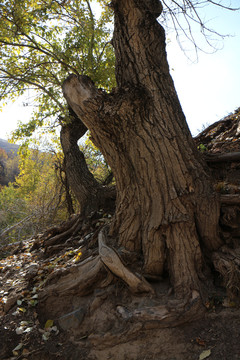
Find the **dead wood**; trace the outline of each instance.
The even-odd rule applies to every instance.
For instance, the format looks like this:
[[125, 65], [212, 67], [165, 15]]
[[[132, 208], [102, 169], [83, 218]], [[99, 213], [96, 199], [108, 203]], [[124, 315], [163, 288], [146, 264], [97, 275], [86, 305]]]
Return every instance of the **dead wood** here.
[[30, 220], [33, 216], [34, 215], [30, 215], [26, 217], [17, 223], [11, 226], [9, 226], [5, 229], [3, 229], [0, 233], [0, 241], [2, 241], [8, 234], [10, 232], [21, 225], [23, 226], [23, 224], [24, 224]]
[[103, 229], [98, 234], [99, 254], [101, 259], [108, 269], [115, 275], [124, 281], [129, 287], [131, 291], [135, 293], [139, 293], [144, 292], [154, 294], [154, 291], [150, 284], [139, 274], [135, 274], [128, 269], [123, 263], [118, 253], [112, 248], [106, 245], [105, 240], [106, 242], [106, 236]]
[[187, 322], [192, 321], [198, 319], [204, 315], [205, 311], [199, 293], [193, 290], [191, 299], [183, 302], [181, 301], [174, 301], [174, 307], [170, 305], [160, 305], [148, 307], [143, 307], [138, 309], [130, 310], [124, 307], [120, 306], [117, 307], [117, 310], [121, 315], [124, 319], [130, 319], [138, 321], [143, 322], [148, 329], [156, 327], [163, 328], [171, 326], [177, 326]]
[[209, 163], [227, 162], [239, 162], [240, 160], [240, 152], [231, 152], [231, 153], [213, 154], [204, 154], [205, 160]]
[[224, 245], [220, 250], [212, 254], [212, 258], [215, 269], [222, 275], [223, 280], [223, 284], [226, 288], [230, 298], [235, 298], [239, 296], [240, 288], [240, 248], [236, 249], [231, 249]]
[[81, 225], [82, 218], [79, 216], [74, 218], [74, 221], [71, 220], [68, 225], [68, 226], [67, 230], [59, 233], [59, 234], [49, 238], [44, 241], [46, 247], [55, 245], [68, 239], [70, 238], [68, 237], [74, 236], [79, 229]]
[[240, 194], [225, 194], [220, 196], [220, 201], [222, 204], [231, 205], [240, 205]]
[[84, 296], [91, 292], [95, 287], [98, 282], [99, 286], [103, 278], [103, 272], [106, 276], [106, 271], [104, 271], [104, 267], [101, 261], [99, 255], [94, 257], [90, 257], [83, 261], [79, 264], [71, 267], [70, 270], [64, 270], [60, 272], [56, 272], [49, 276], [47, 280], [47, 286], [41, 291], [40, 296], [42, 301], [55, 296], [60, 297], [67, 295], [76, 294], [80, 296]]

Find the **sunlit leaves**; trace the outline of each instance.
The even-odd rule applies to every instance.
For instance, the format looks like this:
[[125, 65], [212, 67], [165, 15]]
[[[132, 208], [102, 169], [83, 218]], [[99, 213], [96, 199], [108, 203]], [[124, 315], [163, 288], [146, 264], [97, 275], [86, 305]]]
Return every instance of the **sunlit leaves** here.
[[92, 142], [88, 136], [87, 141], [86, 139], [85, 144], [80, 146], [80, 150], [82, 151], [84, 155], [89, 169], [94, 175], [97, 180], [101, 182], [102, 181], [106, 178], [110, 171], [110, 169], [107, 164], [103, 156], [100, 151]]
[[62, 2], [46, 0], [4, 0], [1, 5], [0, 16], [0, 106], [5, 99], [12, 99], [30, 90], [28, 105], [32, 107], [32, 119], [28, 125], [19, 125], [19, 129], [15, 133], [15, 140], [24, 137], [29, 137], [34, 131], [40, 127], [55, 128], [59, 122], [59, 118], [64, 114], [66, 106], [62, 96], [61, 85], [69, 73], [84, 74], [91, 76], [96, 85], [109, 89], [114, 85], [114, 60], [113, 49], [109, 42], [111, 35], [109, 24], [112, 14], [108, 8], [103, 8], [102, 14], [95, 14], [96, 2], [72, 0]]
[[40, 231], [47, 226], [65, 219], [67, 215], [67, 210], [66, 206], [65, 195], [62, 184], [56, 172], [55, 167], [59, 155], [55, 154], [40, 152], [25, 147], [21, 155], [20, 162], [20, 172], [15, 181], [3, 187], [0, 192], [0, 231], [1, 235], [6, 232], [8, 241], [17, 241], [36, 232]]
[[50, 319], [46, 321], [44, 328], [46, 329], [53, 326], [53, 322], [54, 324], [53, 320], [50, 320]]

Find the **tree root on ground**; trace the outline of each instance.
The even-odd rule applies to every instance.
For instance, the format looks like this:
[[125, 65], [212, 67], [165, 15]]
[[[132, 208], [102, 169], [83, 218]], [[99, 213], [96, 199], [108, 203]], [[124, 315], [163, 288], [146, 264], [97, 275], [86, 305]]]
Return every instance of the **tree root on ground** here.
[[46, 247], [58, 244], [68, 239], [71, 237], [75, 236], [75, 235], [79, 230], [81, 226], [82, 220], [81, 216], [76, 216], [78, 217], [75, 217], [73, 222], [71, 221], [69, 222], [69, 226], [65, 231], [61, 231], [61, 227], [59, 230], [60, 230], [60, 233], [56, 235], [45, 240], [45, 245]]
[[232, 298], [239, 296], [240, 290], [240, 248], [236, 249], [231, 249], [226, 246], [223, 246], [217, 251], [212, 254], [212, 258], [215, 269], [222, 275], [223, 281], [223, 285], [226, 287], [229, 297]]
[[[101, 287], [101, 282], [106, 275], [106, 271], [104, 271], [104, 267], [100, 259], [100, 255], [95, 257], [90, 257], [85, 260], [79, 264], [70, 268], [70, 270], [64, 269], [55, 273], [52, 273], [47, 280], [47, 285], [43, 290], [41, 294], [41, 298], [43, 299], [52, 295], [60, 297], [65, 295], [76, 294], [80, 296], [84, 296], [92, 292], [95, 286]], [[104, 272], [105, 276], [103, 277]]]
[[240, 203], [240, 195], [238, 194], [221, 194], [220, 199], [221, 204], [230, 205], [239, 205]]
[[[197, 291], [193, 291], [189, 299], [183, 302], [177, 301], [163, 305], [162, 300], [157, 297], [153, 288], [141, 275], [135, 274], [126, 267], [120, 257], [116, 250], [106, 245], [106, 235], [103, 228], [98, 234], [99, 246], [99, 253], [96, 257], [91, 256], [69, 269], [64, 269], [54, 272], [49, 276], [43, 289], [39, 295], [41, 306], [48, 315], [55, 319], [60, 318], [67, 312], [71, 314], [72, 308], [71, 300], [74, 296], [84, 303], [84, 308], [89, 310], [84, 310], [87, 318], [86, 325], [90, 326], [91, 318], [94, 319], [101, 313], [101, 307], [102, 301], [112, 301], [108, 296], [99, 302], [95, 295], [100, 291], [106, 292], [109, 285], [115, 281], [112, 289], [117, 289], [118, 285], [117, 278], [123, 281], [127, 286], [130, 292], [127, 303], [121, 302], [122, 292], [117, 297], [118, 301], [112, 309], [113, 316], [120, 319], [121, 326], [118, 331], [121, 331], [122, 325], [129, 322], [140, 323], [142, 328], [148, 329], [156, 327], [161, 328], [165, 328], [175, 326], [198, 319], [203, 316], [205, 309], [202, 303], [201, 297]], [[146, 299], [135, 297], [142, 292], [151, 295], [145, 298]], [[126, 287], [123, 293], [127, 293]]]
[[175, 303], [175, 309], [171, 306], [166, 305], [162, 305], [149, 307], [145, 307], [137, 309], [131, 311], [126, 308], [122, 306], [118, 306], [117, 310], [121, 316], [125, 319], [129, 319], [146, 322], [161, 322], [156, 326], [161, 327], [167, 327], [171, 325], [179, 325], [187, 321], [192, 321], [199, 318], [200, 313], [202, 316], [203, 306], [201, 302], [199, 293], [193, 290], [190, 301], [181, 302], [181, 301]]
[[118, 254], [114, 249], [107, 246], [105, 242], [105, 237], [104, 229], [100, 231], [98, 238], [99, 248], [99, 254], [102, 261], [111, 272], [115, 275], [120, 278], [129, 286], [130, 290], [134, 293], [139, 293], [144, 292], [154, 294], [154, 291], [152, 287], [141, 275], [137, 274], [137, 275], [130, 271], [123, 263]]

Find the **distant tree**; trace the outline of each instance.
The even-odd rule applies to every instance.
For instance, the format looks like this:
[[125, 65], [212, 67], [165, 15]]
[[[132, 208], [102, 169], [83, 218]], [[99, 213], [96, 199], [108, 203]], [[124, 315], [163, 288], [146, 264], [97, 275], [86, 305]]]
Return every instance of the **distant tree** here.
[[7, 157], [7, 155], [5, 150], [0, 148], [0, 185], [4, 185], [6, 183], [5, 176], [5, 165]]
[[11, 153], [8, 153], [8, 158], [6, 164], [6, 175], [7, 183], [14, 182], [19, 173], [19, 155], [13, 152], [9, 152]]
[[7, 152], [3, 149], [0, 148], [0, 185], [6, 185], [9, 183], [14, 181], [19, 172], [19, 160], [18, 155], [12, 152]]
[[20, 172], [15, 181], [1, 188], [0, 193], [0, 229], [0, 241], [15, 241], [25, 238], [41, 231], [48, 227], [67, 219], [69, 215], [66, 201], [64, 189], [54, 165], [57, 160], [57, 154], [45, 153], [28, 149], [26, 153], [20, 157]]

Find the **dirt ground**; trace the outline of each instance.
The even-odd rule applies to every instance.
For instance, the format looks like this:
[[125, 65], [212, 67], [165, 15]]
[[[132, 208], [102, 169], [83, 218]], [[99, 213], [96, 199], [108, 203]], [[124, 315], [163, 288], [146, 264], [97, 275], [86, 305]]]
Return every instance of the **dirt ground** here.
[[[34, 238], [19, 243], [0, 247], [0, 360], [108, 360], [211, 360], [240, 360], [240, 314], [239, 299], [230, 300], [219, 283], [216, 292], [212, 293], [206, 306], [206, 312], [199, 320], [175, 327], [163, 328], [159, 322], [141, 322], [131, 318], [123, 319], [117, 314], [116, 307], [122, 300], [117, 294], [111, 293], [107, 294], [100, 306], [101, 315], [88, 329], [88, 323], [79, 321], [86, 315], [78, 311], [78, 322], [73, 316], [68, 325], [64, 320], [58, 321], [49, 319], [48, 308], [42, 308], [39, 295], [53, 273], [59, 274], [76, 265], [84, 256], [89, 257], [95, 247], [99, 230], [108, 220], [110, 215], [98, 213], [81, 227], [81, 233], [72, 239], [49, 249], [44, 248], [44, 241]], [[236, 113], [205, 130], [196, 141], [204, 155], [228, 152], [240, 152], [239, 121], [240, 109]], [[210, 163], [216, 182], [216, 188], [220, 194], [239, 197], [240, 189], [240, 162]], [[222, 207], [221, 227], [223, 236], [231, 240], [230, 245], [240, 250], [240, 207], [239, 202], [230, 209], [227, 205]], [[83, 243], [87, 244], [85, 255], [81, 248]], [[89, 301], [83, 298], [81, 306], [89, 311], [83, 303]], [[65, 302], [75, 300], [69, 295]], [[48, 304], [49, 308], [54, 308], [54, 304]], [[101, 323], [101, 316], [104, 321], [104, 327]], [[213, 161], [208, 156], [207, 161]]]
[[240, 359], [240, 311], [223, 310], [220, 314], [213, 313], [207, 315], [205, 319], [191, 324], [170, 329], [161, 329], [140, 331], [136, 338], [132, 339], [126, 343], [117, 345], [109, 349], [100, 350], [91, 348], [88, 359], [95, 359], [102, 360], [106, 359], [133, 360], [148, 360], [152, 359], [157, 360], [197, 360], [203, 352], [208, 353], [207, 351], [210, 350], [210, 354], [208, 358], [214, 360], [229, 360]]
[[[80, 331], [82, 326], [71, 322], [71, 326], [75, 327], [74, 332], [67, 330], [57, 321], [53, 323], [47, 318], [47, 309], [42, 309], [38, 301], [38, 287], [42, 286], [44, 280], [53, 270], [55, 260], [55, 269], [67, 266], [78, 256], [78, 252], [66, 256], [66, 248], [60, 257], [59, 252], [52, 261], [41, 256], [39, 249], [29, 252], [34, 240], [11, 247], [11, 252], [1, 253], [0, 268], [0, 360], [7, 360], [13, 359], [50, 360], [56, 359], [63, 360], [151, 360], [196, 360], [200, 359], [221, 360], [240, 360], [240, 310], [238, 302], [230, 301], [221, 288], [214, 296], [210, 297], [205, 315], [199, 320], [183, 325], [171, 328], [160, 328], [159, 323], [153, 321], [146, 324], [130, 319], [116, 321], [117, 317], [112, 318], [114, 307], [121, 299], [116, 300], [114, 304], [111, 293], [101, 305], [103, 317], [109, 320], [109, 325], [101, 330], [101, 323], [96, 322], [89, 332]], [[112, 309], [108, 304], [113, 304]]]
[[[240, 360], [240, 310], [235, 308], [222, 308], [209, 312], [202, 320], [174, 328], [160, 329], [141, 329], [127, 339], [123, 336], [114, 335], [110, 336], [94, 337], [94, 333], [85, 339], [78, 339], [71, 337], [68, 333], [61, 331], [56, 335], [51, 335], [47, 341], [43, 341], [42, 334], [37, 327], [29, 335], [25, 336], [23, 341], [24, 345], [22, 349], [18, 352], [17, 356], [13, 356], [12, 351], [19, 342], [22, 335], [16, 335], [16, 316], [10, 315], [4, 318], [1, 325], [0, 336], [0, 353], [5, 357], [0, 357], [1, 360], [20, 359], [49, 360], [53, 359], [66, 360], [82, 360], [86, 359], [91, 360], [105, 360], [109, 359], [116, 360], [195, 360], [207, 358], [211, 360]], [[26, 319], [25, 315], [21, 317]]]

